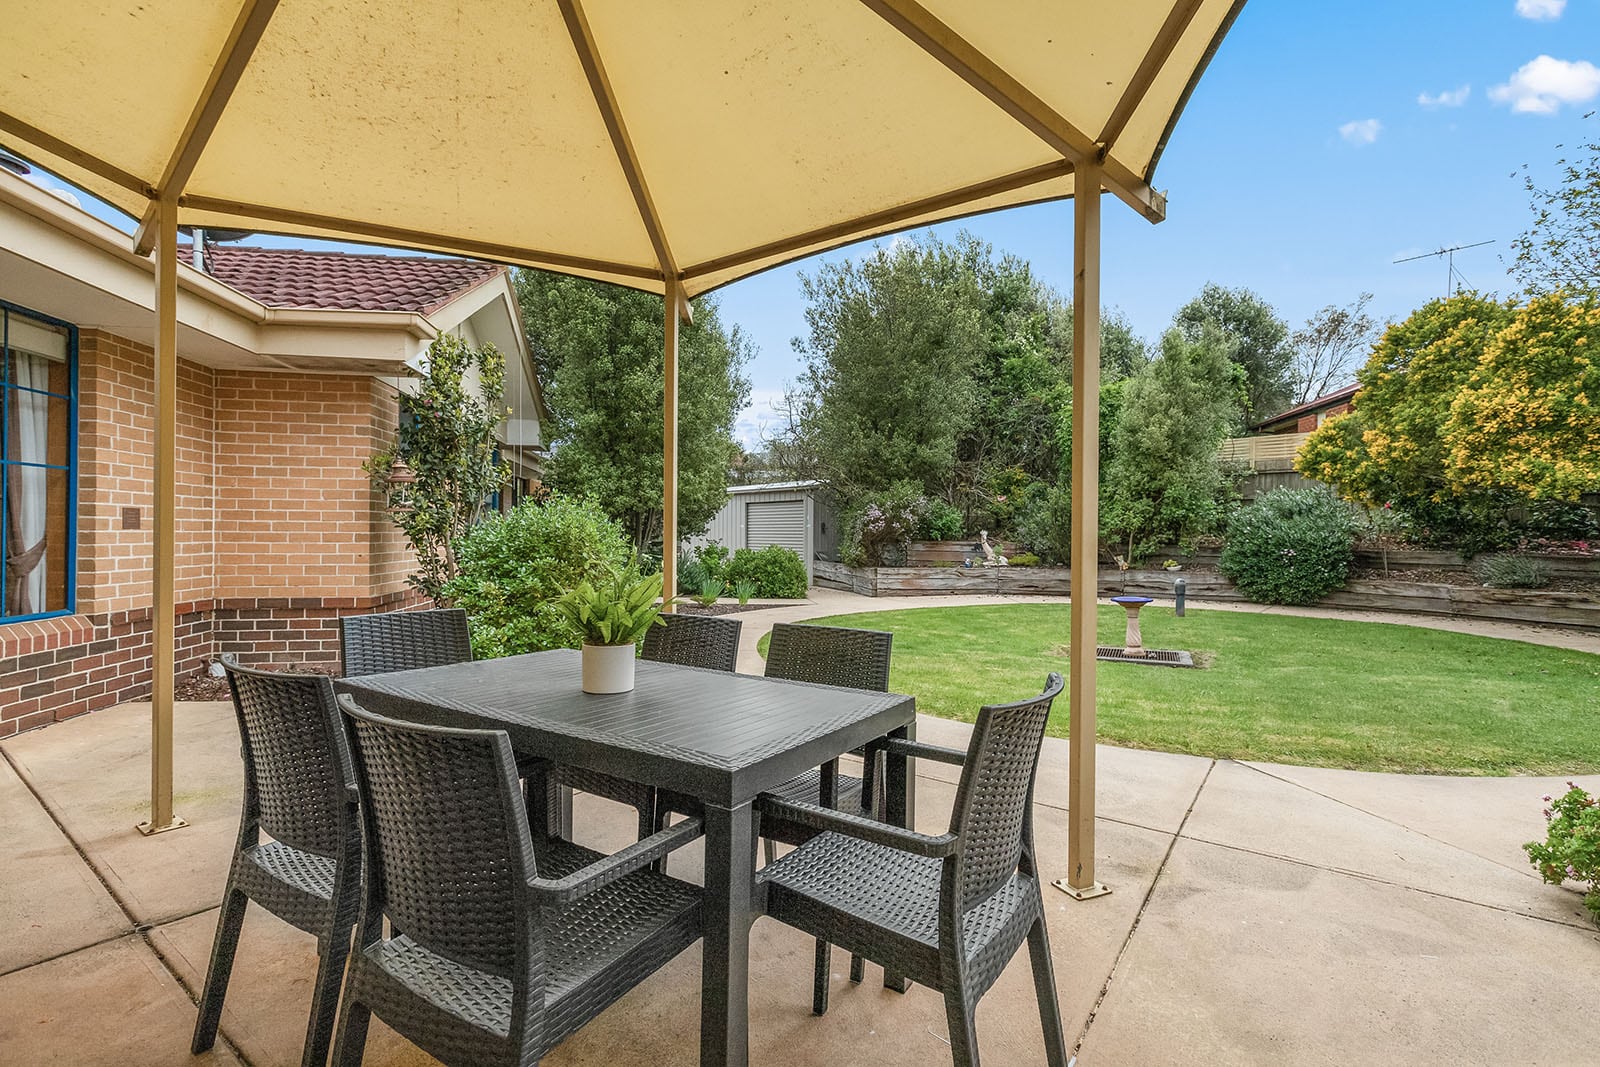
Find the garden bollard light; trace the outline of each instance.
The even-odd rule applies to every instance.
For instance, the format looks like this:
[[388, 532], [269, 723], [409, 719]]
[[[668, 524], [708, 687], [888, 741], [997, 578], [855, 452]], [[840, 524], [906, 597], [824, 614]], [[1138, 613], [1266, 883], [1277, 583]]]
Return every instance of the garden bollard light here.
[[1174, 581], [1175, 616], [1184, 617], [1185, 611], [1186, 579], [1179, 578]]

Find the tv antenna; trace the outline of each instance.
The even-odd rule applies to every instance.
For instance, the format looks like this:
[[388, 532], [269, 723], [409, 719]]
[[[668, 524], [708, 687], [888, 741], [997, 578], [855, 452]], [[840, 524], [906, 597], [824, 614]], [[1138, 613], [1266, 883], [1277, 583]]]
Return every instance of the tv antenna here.
[[1447, 283], [1445, 295], [1447, 299], [1467, 281], [1454, 266], [1453, 259], [1456, 252], [1495, 243], [1492, 239], [1473, 243], [1441, 248], [1437, 250], [1394, 260], [1394, 264], [1408, 262], [1428, 258], [1447, 257]]

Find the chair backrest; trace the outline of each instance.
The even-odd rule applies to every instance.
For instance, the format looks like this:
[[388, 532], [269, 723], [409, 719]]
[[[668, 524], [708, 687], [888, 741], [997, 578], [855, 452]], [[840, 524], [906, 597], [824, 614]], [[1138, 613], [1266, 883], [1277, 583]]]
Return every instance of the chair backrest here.
[[517, 946], [529, 925], [525, 886], [536, 870], [512, 749], [505, 732], [452, 729], [399, 722], [362, 710], [348, 694], [338, 702], [350, 723], [365, 826], [366, 906], [388, 916], [405, 935], [434, 952], [478, 969], [509, 977], [517, 963]]
[[736, 669], [740, 633], [743, 623], [739, 620], [708, 616], [679, 615], [674, 613], [661, 616], [664, 624], [651, 626], [644, 636], [641, 658], [652, 661], [732, 672]]
[[303, 851], [334, 858], [342, 857], [346, 833], [352, 831], [350, 804], [354, 782], [352, 766], [330, 679], [326, 676], [263, 671], [242, 666], [229, 654], [221, 658], [229, 682], [241, 735], [241, 750], [245, 764], [246, 822], [254, 811], [262, 828], [275, 839]]
[[891, 632], [847, 628], [778, 623], [772, 628], [766, 660], [765, 675], [770, 677], [884, 692], [888, 691], [892, 638]]
[[957, 906], [963, 912], [985, 899], [1017, 872], [1025, 842], [1031, 850], [1031, 801], [1044, 732], [1053, 701], [1063, 689], [1063, 677], [1052, 671], [1041, 695], [1011, 704], [985, 706], [980, 709], [954, 803], [951, 831], [959, 836], [953, 874]]
[[340, 618], [340, 639], [344, 676], [354, 677], [470, 661], [472, 657], [468, 619], [465, 610], [457, 608], [402, 611]]

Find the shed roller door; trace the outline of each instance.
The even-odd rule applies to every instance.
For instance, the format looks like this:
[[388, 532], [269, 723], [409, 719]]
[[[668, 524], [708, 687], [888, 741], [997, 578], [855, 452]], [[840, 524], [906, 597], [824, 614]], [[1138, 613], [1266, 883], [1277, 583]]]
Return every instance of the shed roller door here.
[[806, 542], [806, 515], [805, 500], [752, 502], [747, 505], [746, 520], [746, 545], [754, 550], [776, 544], [791, 549], [804, 561]]

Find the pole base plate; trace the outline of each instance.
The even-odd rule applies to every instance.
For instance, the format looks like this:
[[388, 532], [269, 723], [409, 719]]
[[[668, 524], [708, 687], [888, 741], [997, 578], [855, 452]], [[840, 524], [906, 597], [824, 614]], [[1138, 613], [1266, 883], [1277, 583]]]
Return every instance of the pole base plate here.
[[150, 836], [182, 828], [190, 825], [182, 818], [174, 815], [169, 823], [157, 826], [148, 820], [137, 824], [136, 828], [143, 836]]
[[1089, 886], [1082, 889], [1070, 886], [1065, 879], [1058, 879], [1051, 884], [1077, 901], [1085, 901], [1108, 895], [1113, 891], [1101, 882], [1094, 882]]

